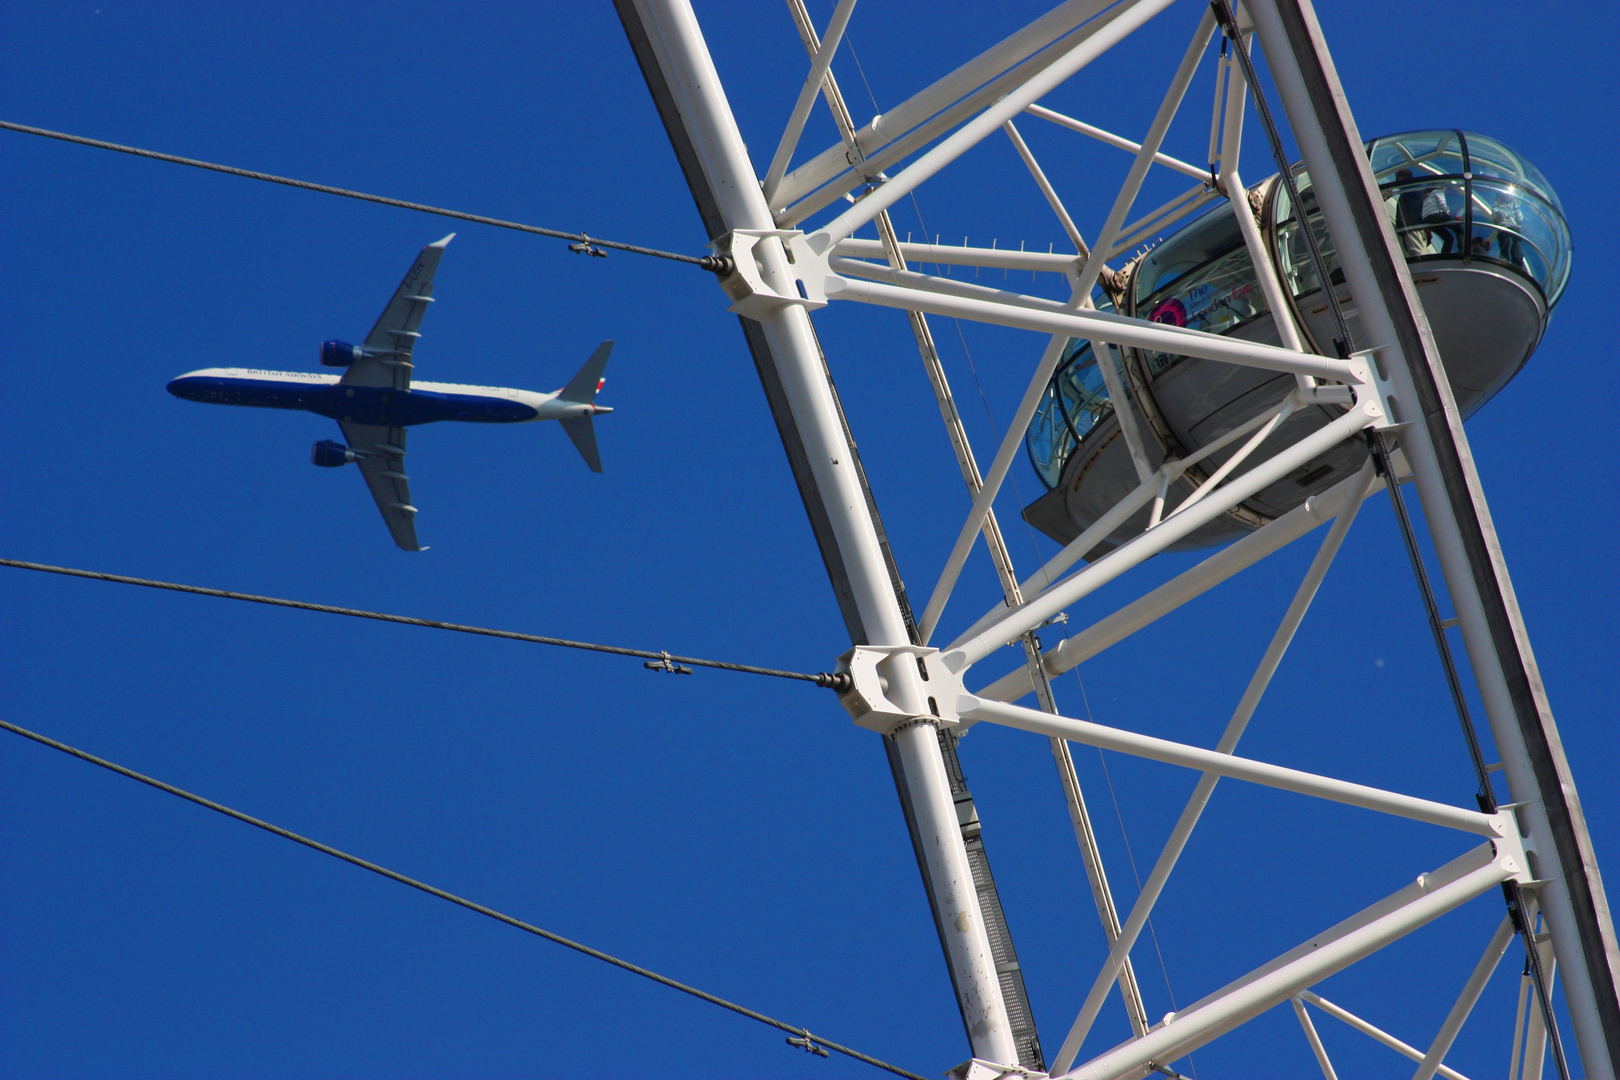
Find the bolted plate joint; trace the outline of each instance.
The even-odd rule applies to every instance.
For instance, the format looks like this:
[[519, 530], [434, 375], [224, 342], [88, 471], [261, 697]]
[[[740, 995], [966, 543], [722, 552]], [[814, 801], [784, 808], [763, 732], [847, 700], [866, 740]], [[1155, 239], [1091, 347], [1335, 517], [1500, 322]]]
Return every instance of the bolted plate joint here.
[[840, 692], [839, 699], [858, 725], [887, 735], [904, 724], [919, 720], [930, 721], [944, 727], [959, 728], [958, 699], [963, 693], [962, 677], [946, 668], [937, 649], [906, 645], [902, 646], [856, 646], [840, 657], [837, 672], [848, 676], [848, 689]]
[[[826, 306], [824, 260], [811, 258], [823, 267], [823, 273], [799, 274], [798, 257], [809, 253], [803, 244], [803, 234], [795, 230], [754, 230], [736, 229], [715, 241], [716, 255], [710, 268], [721, 274], [720, 285], [732, 302], [728, 311], [750, 318], [761, 319], [784, 307], [797, 304], [811, 311]], [[766, 263], [773, 248], [779, 253], [781, 259]]]
[[1049, 1074], [1014, 1065], [1003, 1065], [980, 1059], [974, 1058], [948, 1070], [944, 1075], [949, 1080], [1045, 1080]]

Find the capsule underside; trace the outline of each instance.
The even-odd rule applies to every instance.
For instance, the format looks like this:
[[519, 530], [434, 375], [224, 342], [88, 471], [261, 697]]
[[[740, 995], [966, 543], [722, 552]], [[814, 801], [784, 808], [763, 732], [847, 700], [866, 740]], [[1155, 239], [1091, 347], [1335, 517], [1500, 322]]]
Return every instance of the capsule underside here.
[[[1538, 345], [1569, 270], [1570, 241], [1556, 197], [1536, 169], [1494, 140], [1459, 132], [1426, 132], [1387, 137], [1368, 144], [1373, 166], [1461, 413], [1469, 416], [1513, 377]], [[1088, 344], [1072, 342], [1026, 441], [1038, 475], [1052, 489], [1025, 509], [1026, 520], [1066, 544], [1141, 483]], [[1122, 313], [1268, 344], [1281, 343], [1229, 204], [1192, 222], [1132, 265], [1117, 306]], [[1280, 403], [1295, 386], [1294, 376], [1224, 363], [1124, 349], [1115, 352], [1152, 468], [1170, 457], [1183, 459]], [[1331, 356], [1337, 325], [1311, 265], [1285, 190], [1273, 180], [1262, 184], [1261, 230], [1308, 348]], [[1315, 459], [1190, 535], [1175, 547], [1192, 549], [1226, 542], [1279, 516], [1351, 475], [1365, 463], [1366, 450], [1353, 441]], [[1290, 415], [1235, 471], [1235, 476], [1330, 422], [1343, 407], [1313, 406]], [[1368, 347], [1355, 309], [1302, 175], [1299, 184], [1356, 349]], [[1207, 456], [1167, 491], [1164, 513], [1169, 514], [1246, 440]], [[1144, 529], [1151, 511], [1144, 507], [1089, 554], [1094, 559]]]

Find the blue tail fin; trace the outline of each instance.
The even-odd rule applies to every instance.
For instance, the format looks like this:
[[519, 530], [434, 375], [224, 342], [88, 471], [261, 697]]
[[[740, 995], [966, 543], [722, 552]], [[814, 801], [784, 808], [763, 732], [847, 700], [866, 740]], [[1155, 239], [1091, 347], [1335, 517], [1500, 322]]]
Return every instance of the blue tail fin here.
[[584, 404], [592, 404], [602, 380], [603, 372], [613, 346], [613, 340], [607, 340], [600, 344], [573, 378], [559, 394], [560, 400]]

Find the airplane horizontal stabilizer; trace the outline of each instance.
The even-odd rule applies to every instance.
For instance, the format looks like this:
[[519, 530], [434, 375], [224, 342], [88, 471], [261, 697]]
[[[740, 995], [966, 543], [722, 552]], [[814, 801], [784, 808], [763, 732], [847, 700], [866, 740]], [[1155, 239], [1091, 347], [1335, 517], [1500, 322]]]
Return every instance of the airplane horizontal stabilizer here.
[[590, 469], [600, 474], [603, 470], [594, 430], [593, 418], [589, 416], [576, 418], [562, 419], [560, 424], [581, 454]]

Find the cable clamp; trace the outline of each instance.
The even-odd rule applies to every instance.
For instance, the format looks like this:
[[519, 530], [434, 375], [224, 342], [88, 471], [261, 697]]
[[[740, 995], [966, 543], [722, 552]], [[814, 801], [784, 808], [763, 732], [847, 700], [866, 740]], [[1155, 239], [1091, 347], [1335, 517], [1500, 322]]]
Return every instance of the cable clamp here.
[[591, 241], [587, 234], [579, 233], [579, 241], [568, 244], [569, 250], [575, 253], [587, 255], [591, 257], [598, 257], [603, 258], [607, 257], [607, 253]]
[[662, 660], [649, 660], [644, 663], [644, 667], [651, 670], [668, 672], [668, 673], [689, 675], [693, 673], [693, 669], [687, 665], [675, 663], [667, 650], [661, 650]]
[[697, 263], [701, 268], [714, 273], [723, 279], [735, 271], [735, 263], [729, 255], [711, 254], [700, 258]]
[[[840, 692], [840, 701], [857, 725], [886, 735], [905, 725], [920, 721], [951, 728], [962, 727], [957, 701], [964, 693], [962, 677], [946, 668], [938, 649], [929, 647], [864, 645], [853, 648], [840, 657], [837, 672], [847, 676], [849, 688]], [[916, 701], [916, 707], [905, 707], [895, 699]]]
[[814, 675], [814, 683], [821, 687], [833, 689], [841, 694], [853, 688], [853, 678], [846, 672], [836, 672], [832, 673], [822, 672]]
[[830, 1056], [828, 1050], [814, 1041], [807, 1029], [801, 1029], [802, 1036], [790, 1036], [785, 1039], [786, 1043], [803, 1049], [808, 1052], [826, 1058]]

